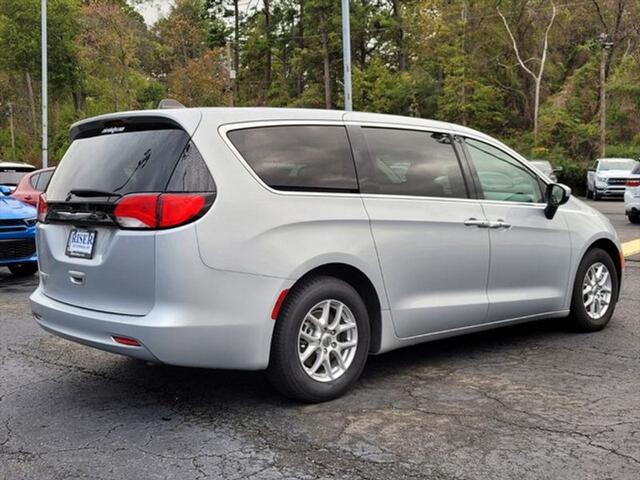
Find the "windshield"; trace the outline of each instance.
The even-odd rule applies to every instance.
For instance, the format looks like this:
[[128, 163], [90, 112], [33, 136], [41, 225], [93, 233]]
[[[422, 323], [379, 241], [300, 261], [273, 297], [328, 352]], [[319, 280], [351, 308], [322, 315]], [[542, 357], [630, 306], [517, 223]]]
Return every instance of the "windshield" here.
[[602, 161], [599, 164], [599, 171], [619, 170], [623, 170], [630, 171], [635, 165], [637, 161], [630, 159], [628, 160]]
[[141, 130], [110, 134], [104, 134], [75, 140], [68, 149], [55, 172], [47, 189], [48, 201], [67, 201], [71, 191], [110, 192], [119, 196], [131, 193], [164, 191], [175, 167], [189, 141], [189, 135], [182, 130], [176, 128], [154, 130]]

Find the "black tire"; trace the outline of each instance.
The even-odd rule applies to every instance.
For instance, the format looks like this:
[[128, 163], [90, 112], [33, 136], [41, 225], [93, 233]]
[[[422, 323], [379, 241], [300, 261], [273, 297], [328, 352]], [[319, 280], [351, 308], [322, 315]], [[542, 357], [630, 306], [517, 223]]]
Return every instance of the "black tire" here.
[[636, 214], [635, 215], [629, 214], [631, 215], [628, 215], [629, 222], [633, 224], [640, 224], [640, 215]]
[[593, 191], [593, 195], [592, 197], [594, 201], [598, 201], [602, 198], [600, 194], [595, 190]]
[[588, 200], [592, 198], [592, 192], [587, 185], [586, 194], [586, 199]]
[[21, 263], [9, 265], [8, 267], [12, 274], [17, 277], [24, 277], [34, 275], [38, 270], [38, 266], [36, 262], [27, 262], [25, 263]]
[[[270, 361], [267, 373], [269, 380], [275, 389], [289, 398], [310, 403], [327, 401], [341, 396], [353, 386], [359, 378], [367, 360], [370, 341], [370, 325], [367, 309], [361, 297], [351, 285], [337, 278], [325, 276], [318, 276], [310, 278], [295, 286], [288, 294], [277, 318], [272, 340]], [[338, 379], [322, 382], [311, 378], [305, 371], [298, 355], [299, 343], [298, 335], [306, 314], [315, 306], [325, 300], [337, 300], [345, 304], [354, 316], [357, 327], [357, 344], [355, 354], [351, 363], [343, 374]]]
[[[609, 322], [614, 312], [618, 297], [619, 281], [616, 268], [613, 260], [607, 252], [599, 248], [595, 248], [588, 251], [585, 255], [577, 271], [572, 294], [571, 310], [569, 319], [572, 325], [577, 331], [584, 332], [592, 332], [602, 330]], [[605, 265], [609, 271], [611, 279], [611, 300], [608, 309], [601, 318], [596, 320], [589, 316], [583, 301], [583, 295], [582, 290], [585, 277], [589, 268], [596, 263], [601, 263]]]

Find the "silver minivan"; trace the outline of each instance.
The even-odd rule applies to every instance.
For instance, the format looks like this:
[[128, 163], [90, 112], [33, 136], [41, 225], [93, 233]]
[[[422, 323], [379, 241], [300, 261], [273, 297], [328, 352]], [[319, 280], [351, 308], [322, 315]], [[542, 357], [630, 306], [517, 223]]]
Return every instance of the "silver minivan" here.
[[71, 130], [71, 143], [39, 204], [38, 245], [41, 283], [30, 299], [34, 315], [41, 328], [76, 342], [147, 361], [186, 366], [231, 369], [266, 369], [274, 386], [285, 395], [308, 402], [335, 399], [355, 384], [369, 356], [417, 343], [533, 320], [567, 317], [577, 331], [595, 331], [604, 328], [614, 312], [622, 278], [623, 258], [615, 231], [605, 217], [572, 196], [568, 187], [552, 183], [517, 153], [491, 137], [465, 127], [421, 119], [352, 112], [281, 109], [206, 108], [128, 112], [103, 116], [76, 123]]

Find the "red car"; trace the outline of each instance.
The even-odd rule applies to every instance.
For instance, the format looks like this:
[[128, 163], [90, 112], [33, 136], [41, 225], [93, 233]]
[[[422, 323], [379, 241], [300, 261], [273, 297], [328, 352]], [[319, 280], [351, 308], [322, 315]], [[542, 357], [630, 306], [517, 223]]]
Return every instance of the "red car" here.
[[45, 190], [54, 171], [55, 167], [50, 167], [50, 168], [33, 171], [22, 178], [11, 195], [21, 201], [36, 206], [40, 193]]

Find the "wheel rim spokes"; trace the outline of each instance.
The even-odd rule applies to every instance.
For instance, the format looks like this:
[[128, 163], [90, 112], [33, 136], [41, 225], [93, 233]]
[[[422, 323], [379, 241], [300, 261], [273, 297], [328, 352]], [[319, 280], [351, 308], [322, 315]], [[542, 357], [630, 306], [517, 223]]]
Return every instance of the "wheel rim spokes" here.
[[322, 382], [327, 382], [338, 379], [347, 371], [354, 359], [357, 347], [358, 339], [357, 325], [353, 314], [346, 304], [337, 300], [329, 299], [316, 304], [305, 316], [301, 325], [298, 337], [298, 357], [304, 370], [312, 379]]
[[597, 320], [603, 317], [608, 310], [611, 302], [612, 288], [612, 281], [610, 272], [605, 264], [598, 262], [589, 267], [585, 275], [582, 287], [582, 294], [583, 304], [588, 315], [593, 319]]

